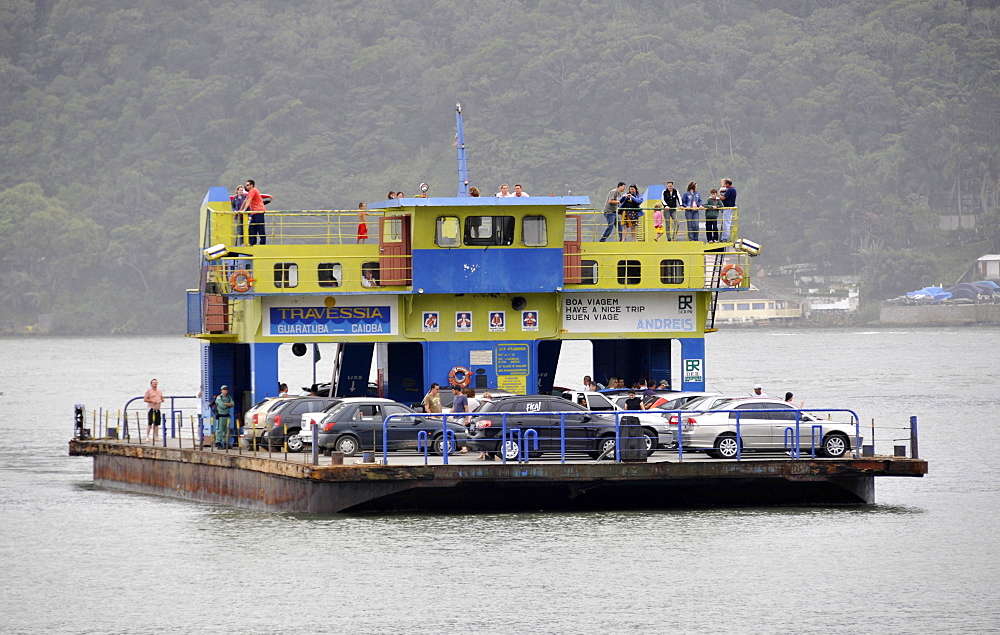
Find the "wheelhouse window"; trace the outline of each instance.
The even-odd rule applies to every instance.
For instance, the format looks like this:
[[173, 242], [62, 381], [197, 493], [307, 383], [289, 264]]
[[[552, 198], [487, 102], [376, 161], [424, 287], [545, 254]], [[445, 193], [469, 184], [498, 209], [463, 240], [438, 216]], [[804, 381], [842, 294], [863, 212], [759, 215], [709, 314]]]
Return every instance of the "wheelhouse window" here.
[[280, 288], [292, 288], [298, 286], [298, 265], [295, 263], [276, 263], [274, 266], [274, 286]]
[[513, 216], [469, 216], [465, 220], [464, 244], [470, 246], [492, 246], [509, 245], [513, 243], [515, 224]]
[[684, 283], [684, 264], [682, 260], [678, 259], [663, 259], [660, 264], [660, 279], [662, 284], [678, 285]]
[[440, 247], [456, 247], [460, 246], [460, 223], [458, 217], [450, 216], [441, 216], [436, 219], [435, 244]]
[[318, 283], [320, 287], [339, 287], [342, 279], [342, 265], [339, 263], [320, 263], [317, 270], [318, 278]]
[[522, 232], [524, 245], [532, 247], [536, 246], [543, 247], [547, 245], [547, 228], [545, 216], [526, 216], [523, 220]]
[[630, 285], [640, 284], [641, 280], [641, 268], [639, 260], [619, 260], [617, 268], [617, 278], [619, 284]]

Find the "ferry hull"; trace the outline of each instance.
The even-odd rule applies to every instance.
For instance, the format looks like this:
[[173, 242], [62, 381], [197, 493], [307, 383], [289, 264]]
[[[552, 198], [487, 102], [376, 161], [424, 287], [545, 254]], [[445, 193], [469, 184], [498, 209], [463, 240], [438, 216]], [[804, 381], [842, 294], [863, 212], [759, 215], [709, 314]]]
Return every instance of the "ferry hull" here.
[[875, 476], [922, 476], [927, 470], [926, 461], [885, 457], [836, 460], [796, 460], [699, 461], [626, 464], [582, 463], [407, 465], [311, 465], [229, 453], [122, 445], [108, 442], [73, 441], [70, 454], [94, 457], [94, 483], [103, 487], [277, 512], [341, 513], [563, 511], [793, 505], [860, 505], [873, 503]]

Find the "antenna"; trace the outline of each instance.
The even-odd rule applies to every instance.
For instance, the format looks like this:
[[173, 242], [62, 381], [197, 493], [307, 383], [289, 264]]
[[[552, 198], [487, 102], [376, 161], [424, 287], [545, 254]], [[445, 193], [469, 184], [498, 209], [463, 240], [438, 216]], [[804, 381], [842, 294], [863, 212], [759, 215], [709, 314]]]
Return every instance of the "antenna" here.
[[466, 160], [461, 103], [456, 103], [456, 117], [457, 121], [456, 128], [456, 142], [458, 166], [458, 191], [457, 196], [462, 197], [467, 197], [469, 184], [467, 164]]

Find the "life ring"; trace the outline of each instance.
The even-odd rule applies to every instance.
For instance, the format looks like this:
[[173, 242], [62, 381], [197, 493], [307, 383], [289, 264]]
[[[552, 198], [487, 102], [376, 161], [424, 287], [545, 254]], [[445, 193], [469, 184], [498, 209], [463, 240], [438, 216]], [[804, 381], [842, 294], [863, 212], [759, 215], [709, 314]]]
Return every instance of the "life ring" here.
[[727, 264], [722, 268], [720, 276], [721, 279], [726, 285], [734, 287], [739, 285], [744, 280], [744, 272], [740, 266], [736, 264]]
[[[458, 386], [462, 388], [468, 387], [470, 385], [472, 376], [470, 369], [462, 366], [456, 366], [451, 369], [448, 377], [450, 386]], [[461, 379], [457, 378], [461, 375]]]
[[235, 291], [241, 293], [249, 291], [252, 287], [254, 280], [249, 271], [241, 269], [235, 271], [230, 275], [229, 280], [230, 287]]

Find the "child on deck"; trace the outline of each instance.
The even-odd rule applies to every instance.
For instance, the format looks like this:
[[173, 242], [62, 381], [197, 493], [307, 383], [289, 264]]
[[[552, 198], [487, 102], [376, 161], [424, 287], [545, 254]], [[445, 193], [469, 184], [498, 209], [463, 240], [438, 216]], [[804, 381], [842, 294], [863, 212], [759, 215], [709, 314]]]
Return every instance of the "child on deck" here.
[[656, 203], [653, 214], [653, 221], [655, 232], [654, 240], [658, 242], [665, 233], [663, 209], [662, 204]]
[[368, 235], [366, 220], [367, 213], [366, 210], [366, 203], [360, 202], [358, 206], [358, 217], [359, 223], [357, 229], [357, 244], [365, 244]]

